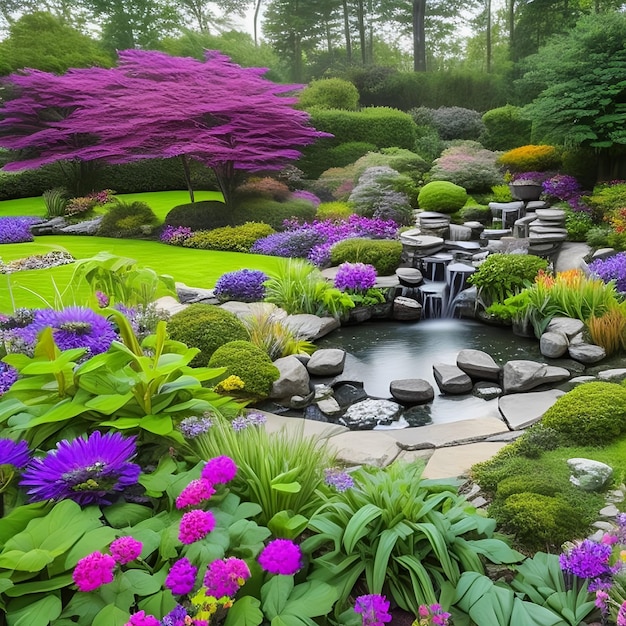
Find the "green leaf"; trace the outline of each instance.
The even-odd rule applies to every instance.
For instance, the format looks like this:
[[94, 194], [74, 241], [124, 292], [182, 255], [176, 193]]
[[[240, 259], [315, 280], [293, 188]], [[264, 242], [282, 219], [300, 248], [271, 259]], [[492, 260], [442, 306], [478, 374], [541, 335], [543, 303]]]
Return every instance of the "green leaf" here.
[[40, 596], [31, 596], [19, 598], [10, 602], [7, 607], [7, 613], [6, 617], [8, 626], [46, 626], [53, 620], [59, 617], [61, 613], [62, 606], [60, 598], [55, 594], [48, 594], [42, 597]]
[[290, 483], [284, 483], [272, 484], [271, 487], [272, 490], [281, 492], [286, 493], [299, 493], [301, 490], [301, 484], [297, 482], [292, 482]]
[[295, 515], [292, 513], [283, 510], [275, 514], [269, 521], [267, 525], [273, 536], [282, 538], [295, 539], [306, 529], [308, 522], [307, 518], [299, 514]]
[[399, 538], [404, 539], [412, 533], [412, 529], [406, 524], [401, 522], [393, 528], [386, 529], [380, 535], [376, 550], [373, 566], [371, 585], [369, 589], [371, 593], [379, 594], [382, 593], [384, 582], [387, 574], [387, 570], [391, 553]]
[[47, 550], [33, 549], [27, 552], [19, 550], [11, 550], [4, 552], [0, 555], [0, 568], [31, 572], [38, 572], [54, 560], [54, 556]]
[[128, 569], [123, 575], [131, 585], [135, 595], [146, 596], [159, 592], [162, 582], [147, 572], [142, 570], [134, 569]]
[[169, 590], [162, 590], [138, 602], [138, 608], [145, 611], [146, 613], [154, 615], [164, 615], [171, 611], [177, 604], [172, 594]]
[[60, 402], [51, 410], [38, 417], [32, 419], [28, 425], [29, 428], [42, 424], [63, 421], [73, 418], [83, 413], [87, 410], [85, 406], [81, 404], [72, 402], [72, 399], [65, 399]]
[[332, 586], [323, 582], [317, 581], [310, 581], [298, 585], [293, 589], [282, 612], [281, 613], [283, 617], [287, 614], [303, 617], [314, 617], [326, 615], [331, 612], [333, 605], [338, 598], [337, 590]]
[[136, 428], [140, 422], [140, 418], [123, 417], [117, 419], [106, 421], [99, 422], [101, 426], [109, 426], [121, 430]]
[[19, 583], [6, 590], [5, 593], [8, 597], [19, 597], [27, 594], [44, 593], [70, 586], [73, 583], [72, 574], [66, 574], [49, 579], [31, 582]]
[[245, 596], [236, 600], [233, 605], [229, 610], [225, 619], [224, 626], [258, 626], [263, 620], [263, 614], [260, 608], [260, 604], [259, 600], [250, 596]]
[[108, 523], [114, 528], [121, 528], [134, 525], [152, 516], [153, 511], [150, 507], [133, 503], [125, 502], [121, 502], [104, 508], [103, 514]]
[[23, 505], [15, 508], [7, 515], [0, 519], [0, 544], [4, 544], [10, 539], [26, 528], [28, 523], [33, 519], [43, 517], [50, 511], [51, 507], [47, 502], [39, 502], [37, 503]]
[[261, 587], [261, 599], [264, 612], [267, 617], [271, 620], [282, 612], [294, 587], [294, 582], [292, 576], [275, 575]]
[[129, 616], [128, 612], [121, 609], [114, 605], [108, 605], [101, 610], [96, 616], [91, 626], [123, 626], [128, 622]]
[[358, 541], [368, 534], [368, 524], [382, 515], [382, 509], [373, 504], [367, 504], [355, 513], [346, 526], [343, 536], [343, 543], [346, 553], [351, 553]]
[[143, 429], [156, 434], [164, 436], [167, 435], [173, 431], [173, 425], [171, 417], [164, 415], [146, 415], [140, 419], [139, 426]]
[[128, 393], [121, 395], [117, 393], [113, 394], [103, 394], [95, 397], [85, 403], [85, 407], [106, 415], [110, 415], [124, 406], [133, 398], [132, 392], [128, 392]]

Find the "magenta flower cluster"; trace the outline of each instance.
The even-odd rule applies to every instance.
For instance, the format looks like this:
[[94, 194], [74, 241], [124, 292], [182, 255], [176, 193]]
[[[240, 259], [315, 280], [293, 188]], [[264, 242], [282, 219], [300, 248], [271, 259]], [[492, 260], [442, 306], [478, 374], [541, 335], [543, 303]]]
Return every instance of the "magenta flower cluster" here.
[[429, 605], [419, 605], [418, 612], [419, 617], [437, 626], [447, 626], [449, 622], [448, 621], [451, 616], [449, 612], [444, 611], [440, 604], [433, 604]]
[[200, 509], [194, 509], [185, 513], [180, 521], [178, 538], [183, 544], [188, 545], [196, 542], [202, 539], [215, 528], [216, 522], [214, 515], [211, 511], [204, 511]]
[[26, 468], [19, 484], [25, 487], [32, 501], [72, 499], [82, 506], [93, 504], [110, 504], [113, 498], [126, 488], [137, 483], [141, 470], [140, 466], [131, 462], [136, 453], [135, 437], [124, 437], [119, 433], [107, 433], [103, 435], [98, 430], [85, 438], [78, 438], [73, 441], [63, 440], [57, 443], [56, 449], [49, 452], [42, 458], [33, 459]]
[[252, 302], [264, 300], [265, 292], [264, 283], [268, 280], [268, 276], [264, 272], [257, 270], [242, 269], [237, 271], [229, 272], [224, 274], [217, 280], [214, 291], [214, 295], [221, 301], [226, 301], [233, 300], [245, 302]]
[[195, 585], [195, 581], [198, 569], [186, 558], [181, 558], [172, 565], [166, 578], [165, 582], [165, 586], [172, 591], [173, 595], [182, 595], [190, 593], [193, 589]]
[[109, 550], [115, 561], [121, 565], [124, 565], [136, 559], [140, 556], [143, 547], [141, 542], [136, 540], [130, 536], [123, 536], [113, 541], [110, 545]]
[[245, 561], [235, 557], [232, 557], [220, 560], [216, 560], [209, 564], [203, 582], [206, 589], [206, 595], [219, 599], [225, 596], [234, 596], [239, 589], [250, 576], [250, 571]]
[[211, 484], [223, 484], [233, 480], [237, 472], [237, 467], [234, 461], [228, 456], [223, 455], [209, 460], [202, 469], [201, 474], [202, 479], [203, 479]]
[[269, 543], [259, 554], [258, 561], [262, 568], [266, 571], [272, 574], [291, 575], [295, 574], [302, 566], [303, 557], [300, 547], [289, 539], [275, 539]]
[[212, 483], [203, 478], [199, 478], [191, 481], [183, 490], [176, 500], [176, 508], [181, 509], [192, 506], [197, 506], [211, 498], [215, 493]]
[[338, 268], [334, 280], [334, 286], [341, 291], [356, 292], [365, 291], [374, 287], [377, 277], [376, 269], [372, 265], [361, 263], [355, 263], [343, 262]]
[[589, 270], [594, 274], [600, 278], [606, 283], [614, 280], [617, 291], [626, 294], [626, 252], [621, 252], [605, 259], [598, 258], [589, 265]]
[[389, 611], [390, 604], [384, 596], [376, 594], [367, 594], [356, 598], [354, 609], [356, 613], [360, 614], [362, 618], [362, 626], [383, 626], [383, 624], [391, 621], [392, 617]]

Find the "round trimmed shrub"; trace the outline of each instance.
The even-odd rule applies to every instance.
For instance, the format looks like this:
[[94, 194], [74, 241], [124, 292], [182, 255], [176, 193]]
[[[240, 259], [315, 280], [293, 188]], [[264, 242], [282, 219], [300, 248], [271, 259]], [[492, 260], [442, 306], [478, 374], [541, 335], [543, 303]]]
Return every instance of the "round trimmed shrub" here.
[[228, 395], [251, 397], [258, 399], [266, 398], [270, 394], [272, 385], [279, 377], [279, 370], [273, 365], [271, 360], [265, 351], [248, 341], [244, 340], [238, 340], [229, 342], [216, 349], [209, 361], [208, 366], [214, 368], [227, 367], [226, 376], [237, 376], [243, 381], [244, 387], [240, 390]]
[[542, 419], [543, 424], [561, 433], [574, 444], [583, 441], [600, 445], [610, 443], [626, 431], [626, 387], [615, 383], [597, 381], [578, 386], [559, 398], [555, 404], [545, 413]]
[[221, 302], [233, 300], [244, 302], [254, 302], [263, 300], [265, 293], [264, 282], [268, 280], [268, 276], [263, 272], [259, 270], [243, 269], [225, 273], [217, 280], [214, 291], [214, 295]]
[[156, 215], [146, 203], [139, 201], [128, 203], [115, 198], [114, 203], [104, 216], [98, 228], [97, 234], [100, 236], [122, 238], [134, 238], [149, 235], [154, 229], [159, 221]]
[[248, 253], [254, 244], [258, 239], [263, 238], [275, 232], [273, 228], [267, 224], [253, 222], [249, 222], [239, 226], [226, 226], [208, 231], [199, 231], [194, 233], [188, 238], [183, 241], [184, 247], [203, 249]]
[[196, 303], [173, 315], [166, 326], [171, 338], [184, 343], [191, 347], [201, 349], [190, 364], [194, 366], [206, 366], [214, 352], [221, 346], [229, 342], [240, 340], [246, 340], [248, 336], [247, 330], [240, 320], [232, 313], [219, 307], [211, 305]]
[[166, 216], [164, 222], [165, 226], [179, 227], [179, 226], [191, 228], [192, 231], [205, 230], [209, 230], [228, 225], [230, 217], [230, 213], [223, 202], [215, 201], [200, 201], [197, 202], [179, 205], [171, 209]]
[[313, 221], [317, 208], [310, 202], [306, 200], [291, 199], [284, 202], [259, 197], [243, 200], [233, 208], [232, 219], [235, 224], [243, 224], [247, 222], [257, 222], [261, 220], [276, 230], [283, 230], [285, 220], [297, 219], [300, 223]]
[[468, 196], [466, 190], [462, 187], [447, 181], [433, 181], [426, 184], [419, 193], [418, 198], [418, 204], [420, 209], [442, 213], [449, 214], [455, 213], [465, 205]]
[[556, 147], [549, 145], [531, 145], [522, 146], [508, 151], [501, 155], [498, 159], [498, 164], [513, 172], [545, 171], [559, 168], [561, 164], [561, 156]]
[[335, 109], [357, 111], [359, 100], [359, 93], [354, 84], [349, 81], [339, 78], [327, 78], [329, 79], [314, 80], [302, 91], [299, 97], [299, 107], [306, 109], [316, 108], [325, 109]]
[[402, 245], [399, 241], [385, 240], [376, 240], [361, 238], [353, 238], [340, 241], [332, 246], [330, 256], [331, 265], [339, 265], [345, 262], [368, 264], [374, 266], [379, 277], [392, 275], [401, 263]]

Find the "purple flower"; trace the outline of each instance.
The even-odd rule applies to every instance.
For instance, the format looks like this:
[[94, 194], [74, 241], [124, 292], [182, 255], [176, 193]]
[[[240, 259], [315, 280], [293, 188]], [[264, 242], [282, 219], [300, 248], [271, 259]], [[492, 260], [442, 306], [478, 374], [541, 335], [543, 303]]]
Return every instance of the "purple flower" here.
[[232, 420], [231, 425], [232, 428], [235, 432], [239, 432], [246, 429], [250, 424], [245, 416], [238, 416]]
[[184, 514], [180, 521], [178, 538], [182, 543], [187, 545], [203, 539], [206, 535], [214, 529], [216, 522], [213, 513], [209, 511], [204, 511], [195, 509]]
[[109, 549], [115, 561], [121, 565], [124, 565], [136, 559], [140, 556], [142, 550], [143, 544], [139, 541], [130, 536], [123, 536], [113, 541], [110, 545]]
[[98, 290], [95, 292], [95, 296], [99, 307], [101, 308], [105, 308], [109, 305], [110, 299], [108, 295], [101, 291]]
[[291, 196], [292, 199], [297, 199], [306, 200], [310, 202], [317, 208], [321, 204], [321, 200], [318, 196], [311, 192], [306, 190], [297, 190], [292, 193]]
[[569, 201], [581, 195], [581, 187], [575, 177], [561, 174], [558, 174], [548, 179], [543, 181], [542, 185], [543, 191], [547, 195], [562, 201]]
[[175, 608], [166, 615], [165, 615], [161, 621], [161, 626], [185, 626], [186, 622], [185, 620], [188, 616], [186, 609], [181, 605], [177, 605]]
[[0, 217], [0, 244], [18, 243], [27, 242], [32, 242], [34, 239], [30, 229], [31, 225], [42, 221], [40, 218], [27, 216], [21, 216], [17, 217]]
[[268, 418], [264, 414], [260, 412], [251, 411], [247, 413], [246, 418], [248, 425], [253, 426], [261, 426], [266, 424]]
[[71, 499], [82, 505], [97, 504], [110, 504], [115, 493], [123, 491], [127, 487], [137, 483], [141, 469], [139, 465], [129, 462], [135, 455], [135, 437], [124, 438], [120, 433], [108, 433], [103, 435], [98, 431], [94, 431], [87, 439], [78, 438], [72, 441], [64, 440], [58, 443], [55, 450], [49, 451], [45, 457], [32, 460], [23, 474], [20, 484], [26, 488], [32, 502], [50, 499], [56, 500]]
[[362, 616], [362, 622], [363, 626], [383, 626], [383, 623], [390, 622], [392, 618], [389, 612], [389, 603], [384, 596], [376, 594], [369, 594], [360, 596], [356, 598], [354, 610]]
[[10, 439], [0, 439], [0, 465], [11, 465], [17, 468], [21, 468], [27, 465], [30, 460], [30, 454], [27, 442], [23, 440], [23, 441], [16, 442]]
[[47, 327], [52, 327], [54, 341], [61, 350], [76, 348], [86, 348], [91, 355], [106, 352], [117, 336], [112, 324], [103, 316], [85, 307], [68, 307], [60, 312], [49, 309], [36, 310], [33, 322], [20, 331], [21, 336], [29, 343], [35, 343], [38, 334]]
[[612, 553], [612, 548], [610, 544], [596, 542], [589, 539], [585, 539], [572, 547], [569, 551], [560, 555], [559, 562], [562, 570], [583, 579], [590, 579], [589, 590], [594, 591], [601, 587], [614, 572], [614, 568], [609, 564]]
[[626, 293], [626, 252], [621, 252], [605, 259], [597, 259], [589, 265], [589, 270], [601, 279], [606, 283], [614, 280], [616, 289], [621, 293]]
[[346, 491], [354, 486], [354, 480], [347, 472], [334, 468], [328, 468], [324, 470], [325, 474], [325, 481], [327, 485], [334, 487], [337, 491], [342, 492]]
[[617, 626], [626, 626], [626, 601], [623, 601], [618, 611], [616, 622]]
[[433, 604], [431, 605], [420, 605], [418, 609], [418, 613], [421, 618], [427, 618], [428, 621], [424, 620], [427, 623], [431, 623], [437, 626], [448, 626], [448, 620], [451, 616], [451, 614], [443, 610], [440, 604]]
[[221, 560], [216, 560], [209, 564], [203, 581], [206, 588], [206, 595], [218, 599], [225, 596], [232, 597], [250, 576], [250, 571], [244, 560], [233, 557]]
[[215, 490], [209, 481], [202, 478], [200, 479], [192, 480], [183, 490], [176, 500], [176, 508], [179, 509], [185, 508], [191, 506], [196, 506], [206, 500], [210, 499], [215, 492]]
[[264, 282], [268, 280], [268, 276], [264, 272], [257, 270], [242, 269], [240, 270], [226, 273], [221, 276], [216, 283], [214, 293], [217, 298], [221, 301], [235, 300], [246, 302], [251, 302], [263, 300], [265, 293]]
[[258, 561], [263, 569], [272, 574], [293, 575], [302, 567], [302, 553], [298, 545], [287, 539], [275, 539], [268, 544], [259, 554]]
[[179, 429], [185, 438], [192, 439], [197, 437], [202, 434], [206, 433], [213, 425], [212, 421], [209, 415], [206, 414], [201, 417], [197, 416], [192, 416], [182, 420], [179, 425]]
[[165, 586], [169, 589], [176, 595], [183, 595], [189, 593], [193, 590], [198, 569], [186, 558], [181, 558], [172, 565], [165, 581]]
[[376, 270], [372, 265], [361, 263], [355, 263], [343, 262], [338, 268], [334, 281], [334, 286], [338, 289], [344, 291], [365, 291], [375, 286], [377, 275]]
[[79, 560], [75, 568], [72, 576], [75, 583], [80, 591], [85, 592], [93, 591], [103, 585], [111, 583], [114, 578], [114, 571], [116, 563], [113, 557], [96, 551]]
[[229, 482], [234, 478], [237, 472], [237, 467], [234, 461], [230, 457], [222, 455], [209, 460], [202, 469], [201, 475], [203, 479], [207, 481], [211, 484], [221, 484]]
[[165, 243], [172, 245], [183, 245], [184, 242], [193, 235], [192, 229], [188, 227], [180, 226], [175, 227], [171, 225], [167, 225], [160, 236], [160, 240]]

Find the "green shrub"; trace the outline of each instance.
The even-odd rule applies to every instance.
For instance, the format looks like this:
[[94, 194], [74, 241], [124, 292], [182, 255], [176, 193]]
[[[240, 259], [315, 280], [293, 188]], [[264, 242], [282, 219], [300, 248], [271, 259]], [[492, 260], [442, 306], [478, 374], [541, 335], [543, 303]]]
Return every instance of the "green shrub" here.
[[470, 205], [462, 208], [459, 212], [459, 216], [462, 222], [473, 221], [477, 221], [483, 224], [491, 224], [492, 218], [492, 214], [490, 208], [487, 206], [480, 206]]
[[596, 249], [608, 247], [608, 240], [610, 232], [610, 228], [606, 225], [599, 225], [591, 228], [587, 231], [586, 240], [587, 244], [592, 248]]
[[146, 203], [139, 201], [129, 202], [125, 202], [116, 198], [101, 221], [97, 232], [99, 236], [123, 238], [135, 238], [148, 235], [152, 232], [158, 223], [158, 218], [152, 210]]
[[323, 157], [319, 167], [324, 171], [330, 167], [345, 167], [355, 162], [363, 156], [372, 151], [376, 150], [376, 146], [372, 143], [362, 141], [348, 142], [330, 148], [326, 151], [324, 156], [320, 153]]
[[562, 436], [555, 430], [546, 426], [543, 422], [538, 422], [528, 429], [517, 439], [511, 445], [515, 453], [529, 458], [539, 458], [544, 451], [554, 450], [560, 446], [562, 441]]
[[0, 201], [21, 198], [41, 196], [46, 190], [57, 187], [64, 182], [59, 171], [58, 164], [50, 164], [34, 170], [24, 170], [17, 172], [10, 172], [0, 171]]
[[338, 78], [330, 78], [312, 81], [299, 95], [299, 107], [305, 109], [310, 109], [314, 108], [323, 109], [331, 109], [357, 111], [359, 100], [359, 93], [354, 84], [349, 81]]
[[619, 183], [617, 184], [608, 184], [598, 185], [593, 191], [592, 195], [587, 199], [596, 214], [600, 216], [604, 216], [622, 208], [626, 207], [626, 183]]
[[277, 202], [273, 200], [261, 198], [243, 200], [233, 208], [232, 219], [235, 224], [243, 224], [247, 222], [257, 222], [261, 220], [276, 230], [283, 230], [285, 221], [294, 218], [301, 222], [309, 222], [315, 218], [316, 208], [311, 202], [305, 200], [291, 199], [285, 202]]
[[171, 317], [168, 323], [167, 328], [170, 337], [200, 350], [199, 354], [195, 356], [191, 364], [195, 366], [206, 366], [215, 350], [228, 342], [248, 339], [248, 334], [246, 328], [233, 313], [216, 306], [197, 303], [189, 306]]
[[334, 244], [331, 250], [331, 265], [339, 265], [344, 262], [369, 264], [374, 266], [379, 276], [385, 276], [392, 275], [401, 263], [402, 245], [399, 241], [383, 240], [375, 240], [360, 238], [344, 239]]
[[588, 214], [584, 212], [573, 212], [569, 211], [566, 216], [566, 221], [565, 225], [567, 230], [567, 236], [570, 241], [583, 242], [587, 240], [587, 234], [594, 224], [592, 217]]
[[377, 152], [369, 152], [356, 161], [354, 165], [356, 180], [367, 169], [371, 167], [382, 166], [389, 167], [400, 173], [410, 176], [412, 180], [418, 181], [429, 168], [429, 164], [421, 156], [410, 150], [391, 147], [393, 148], [384, 148]]
[[498, 164], [512, 172], [541, 171], [541, 172], [554, 169], [558, 169], [561, 163], [561, 156], [559, 150], [553, 146], [547, 145], [526, 145], [507, 151], [498, 158]]
[[448, 181], [435, 181], [425, 184], [418, 196], [418, 204], [420, 209], [449, 214], [454, 213], [462, 208], [465, 204], [467, 200], [467, 193], [465, 189]]
[[236, 397], [240, 395], [246, 398], [262, 399], [267, 397], [271, 391], [272, 385], [279, 377], [279, 370], [273, 365], [271, 360], [265, 351], [248, 341], [244, 340], [238, 340], [225, 343], [215, 350], [210, 359], [208, 365], [213, 368], [227, 367], [226, 376], [238, 376], [245, 384], [240, 392], [235, 391], [228, 394]]
[[223, 202], [215, 201], [200, 201], [187, 204], [179, 205], [171, 209], [165, 217], [164, 224], [176, 227], [189, 227], [192, 231], [203, 230], [209, 230], [228, 225], [230, 221], [230, 212]]
[[450, 107], [440, 107], [432, 111], [432, 123], [438, 132], [440, 137], [445, 140], [477, 140], [485, 128], [484, 124], [478, 111], [456, 106]]
[[316, 214], [316, 219], [321, 221], [329, 219], [335, 220], [348, 218], [349, 216], [353, 214], [353, 209], [349, 203], [336, 201], [337, 202], [327, 202], [319, 204]]
[[588, 531], [588, 526], [578, 510], [571, 506], [567, 500], [560, 496], [553, 496], [525, 492], [511, 494], [497, 510], [497, 515], [490, 511], [502, 526], [505, 532], [512, 532], [518, 541], [522, 542], [528, 548], [537, 550], [541, 549], [549, 551], [552, 547], [557, 547], [575, 537], [584, 535]]
[[255, 242], [259, 239], [268, 236], [276, 231], [268, 224], [251, 222], [248, 222], [242, 225], [234, 227], [226, 226], [209, 231], [197, 231], [191, 236], [185, 240], [183, 244], [185, 247], [202, 249], [248, 253]]
[[532, 255], [498, 253], [489, 255], [474, 274], [468, 279], [469, 283], [477, 287], [483, 305], [487, 307], [494, 303], [502, 303], [505, 299], [518, 293], [534, 280], [539, 271], [547, 269], [548, 263], [545, 259]]
[[508, 104], [504, 106], [490, 110], [483, 114], [482, 120], [485, 126], [485, 131], [479, 140], [489, 150], [508, 150], [528, 144], [530, 140], [532, 124], [530, 120], [524, 117], [522, 108]]
[[496, 498], [502, 501], [506, 500], [510, 495], [521, 493], [532, 493], [549, 496], [555, 496], [560, 492], [560, 488], [551, 477], [540, 475], [516, 475], [507, 477], [497, 484]]
[[544, 415], [542, 419], [544, 426], [552, 428], [563, 435], [573, 443], [582, 441], [600, 445], [610, 443], [626, 431], [626, 387], [618, 384], [598, 381], [576, 387], [560, 398]]

